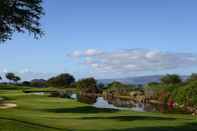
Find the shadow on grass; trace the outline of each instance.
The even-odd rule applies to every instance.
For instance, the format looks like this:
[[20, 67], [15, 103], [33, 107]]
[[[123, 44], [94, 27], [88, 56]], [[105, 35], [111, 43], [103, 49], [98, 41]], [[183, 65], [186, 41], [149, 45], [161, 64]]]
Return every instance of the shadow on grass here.
[[0, 85], [0, 90], [16, 90], [21, 89], [21, 88], [17, 86], [13, 86], [3, 85], [5, 86]]
[[162, 117], [147, 116], [112, 116], [108, 117], [84, 117], [79, 119], [88, 120], [92, 120], [103, 119], [107, 120], [105, 119], [109, 120], [113, 120], [126, 121], [142, 120], [148, 121], [151, 120], [176, 120], [176, 118]]
[[[37, 127], [44, 128], [53, 129], [59, 131], [64, 131], [64, 129], [60, 128], [53, 127], [46, 125], [44, 125], [36, 123], [29, 122], [21, 120], [19, 120], [12, 118], [8, 118], [0, 117], [0, 120], [4, 120], [17, 122], [29, 125]], [[6, 130], [6, 129], [5, 128], [5, 130]]]
[[[186, 124], [181, 126], [169, 127], [170, 126], [157, 127], [151, 126], [153, 127], [142, 127], [128, 128], [118, 129], [112, 128], [114, 129], [108, 129], [107, 131], [197, 131], [197, 123], [188, 123]], [[107, 130], [94, 130], [97, 131], [105, 131]]]
[[[171, 126], [166, 126], [154, 127], [154, 123], [151, 127], [141, 127], [127, 128], [123, 128], [119, 129], [115, 128], [103, 129], [97, 129], [99, 128], [89, 130], [77, 129], [72, 128], [74, 129], [70, 129], [66, 128], [65, 129], [54, 127], [46, 125], [44, 125], [36, 123], [29, 122], [21, 120], [19, 120], [12, 118], [6, 118], [0, 117], [0, 120], [6, 120], [15, 122], [19, 122], [19, 124], [22, 123], [20, 124], [25, 124], [36, 127], [45, 128], [47, 128], [43, 130], [52, 129], [55, 131], [197, 131], [197, 123], [188, 123], [184, 125], [180, 126], [170, 127]], [[156, 118], [152, 117], [148, 118], [147, 118], [140, 117], [134, 118], [139, 120], [142, 119], [151, 120], [155, 120], [159, 119], [163, 120], [163, 118]], [[113, 119], [113, 118], [114, 117], [110, 118]], [[135, 115], [134, 117], [136, 117]], [[167, 120], [166, 118], [165, 120]], [[76, 128], [78, 127], [74, 127]], [[4, 130], [6, 131], [6, 129]]]
[[44, 111], [56, 113], [111, 113], [119, 111], [115, 109], [99, 108], [97, 108], [89, 106], [82, 106], [82, 107], [66, 108], [60, 108], [48, 109], [44, 109]]

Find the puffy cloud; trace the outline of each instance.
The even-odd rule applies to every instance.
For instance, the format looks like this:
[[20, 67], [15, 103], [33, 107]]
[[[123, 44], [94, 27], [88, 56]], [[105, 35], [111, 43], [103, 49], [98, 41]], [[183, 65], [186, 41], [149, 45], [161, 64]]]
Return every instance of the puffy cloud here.
[[20, 74], [24, 74], [30, 72], [30, 69], [26, 68], [27, 69], [21, 69], [23, 70], [19, 71]]
[[95, 49], [88, 49], [84, 52], [84, 56], [91, 56], [89, 57], [94, 56], [101, 54], [102, 52]]
[[29, 70], [24, 70], [24, 72], [16, 72], [17, 75], [21, 77], [23, 81], [27, 80], [38, 79], [47, 79], [55, 75], [56, 74], [48, 73], [43, 73], [37, 72], [33, 72]]
[[[139, 49], [131, 49], [116, 51], [111, 52], [107, 52], [99, 51], [95, 49], [89, 49], [80, 53], [80, 58], [78, 54], [79, 61], [81, 61], [82, 59], [84, 65], [89, 67], [95, 71], [95, 73], [103, 73], [103, 72], [112, 74], [114, 73], [123, 74], [128, 73], [126, 74], [138, 72], [157, 71], [167, 70], [172, 69], [183, 68], [192, 66], [197, 65], [197, 55], [190, 53], [184, 53], [166, 52], [162, 52], [157, 50]], [[71, 53], [74, 54], [76, 53]], [[72, 56], [74, 55], [69, 55]]]
[[75, 51], [70, 55], [76, 57], [80, 57], [81, 56], [81, 52], [79, 51]]
[[2, 72], [5, 73], [7, 73], [8, 72], [6, 68], [4, 68]]
[[102, 54], [102, 52], [96, 49], [88, 49], [84, 51], [79, 51], [77, 50], [72, 52], [74, 53], [69, 54], [69, 56], [74, 57], [89, 57], [96, 56]]

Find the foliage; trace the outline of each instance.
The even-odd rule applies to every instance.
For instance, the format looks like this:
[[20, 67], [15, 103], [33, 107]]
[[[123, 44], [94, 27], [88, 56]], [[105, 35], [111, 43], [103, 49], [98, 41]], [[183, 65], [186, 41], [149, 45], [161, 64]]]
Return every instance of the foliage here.
[[197, 81], [197, 73], [193, 73], [187, 80], [187, 82], [190, 82]]
[[178, 75], [174, 74], [170, 75], [171, 74], [168, 74], [160, 79], [161, 83], [166, 84], [180, 84], [182, 81], [180, 77]]
[[11, 81], [17, 82], [21, 80], [22, 79], [18, 76], [17, 76], [13, 73], [6, 73], [6, 78]]
[[179, 91], [178, 89], [177, 94], [175, 98], [178, 103], [187, 105], [192, 106], [193, 106], [197, 105], [197, 82], [191, 82], [189, 83], [183, 87], [179, 88]]
[[99, 89], [104, 89], [105, 87], [106, 86], [102, 83], [98, 83], [97, 86]]
[[34, 81], [30, 83], [30, 86], [35, 87], [47, 87], [47, 86], [46, 82], [38, 82]]
[[155, 99], [160, 99], [158, 97], [161, 95], [159, 94], [165, 90], [165, 86], [161, 85], [163, 84], [157, 83], [152, 83], [152, 82], [144, 86], [144, 92], [146, 97], [148, 98]]
[[67, 73], [62, 73], [64, 74], [61, 74], [55, 77], [50, 78], [47, 82], [47, 83], [49, 86], [58, 87], [70, 87], [73, 83], [74, 85], [75, 79], [72, 75], [71, 75]]
[[97, 93], [98, 91], [97, 85], [97, 81], [93, 78], [87, 78], [79, 80], [76, 84], [76, 87], [82, 91], [82, 92], [91, 93]]
[[110, 93], [121, 95], [129, 95], [129, 92], [135, 90], [135, 86], [131, 85], [124, 84], [120, 82], [115, 81], [107, 85], [106, 90], [109, 94]]
[[43, 34], [42, 30], [41, 30], [39, 21], [41, 17], [44, 13], [43, 14], [43, 9], [41, 5], [42, 1], [43, 0], [0, 0], [0, 42], [3, 41], [3, 42], [11, 38], [14, 32], [21, 32], [23, 33], [27, 31], [32, 34], [33, 34], [35, 38], [37, 38]]
[[31, 86], [31, 82], [27, 81], [23, 81], [21, 84], [24, 86]]
[[145, 84], [144, 91], [146, 96], [153, 99], [156, 99], [162, 102], [167, 101], [167, 98], [172, 97], [174, 97], [176, 94], [177, 90], [180, 86], [180, 84], [177, 84], [157, 83], [152, 82], [150, 83], [146, 85]]
[[196, 106], [197, 104], [197, 74], [192, 74], [185, 82], [181, 82], [180, 77], [176, 75], [168, 75], [164, 76], [161, 80], [161, 83], [150, 83], [146, 85], [144, 89], [145, 93], [145, 95], [157, 100], [166, 102], [169, 98], [174, 100], [175, 101], [179, 104], [183, 104], [186, 106]]
[[14, 76], [16, 77], [12, 80], [17, 83], [17, 82], [21, 80], [22, 79], [18, 76]]
[[6, 73], [6, 78], [11, 81], [12, 80], [14, 79], [15, 75], [14, 73]]
[[144, 112], [134, 112], [130, 110], [122, 110], [122, 111], [106, 109], [103, 108], [99, 109], [86, 104], [81, 103], [76, 101], [57, 98], [44, 96], [32, 95], [26, 94], [20, 91], [6, 91], [0, 92], [0, 96], [6, 97], [11, 100], [15, 102], [18, 106], [13, 109], [4, 110], [0, 110], [0, 117], [1, 115], [0, 124], [0, 131], [65, 131], [69, 130], [80, 131], [98, 131], [96, 130], [105, 131], [113, 131], [111, 130], [120, 131], [177, 131], [196, 131], [197, 128], [196, 123], [196, 118], [190, 115], [176, 114], [168, 114]]

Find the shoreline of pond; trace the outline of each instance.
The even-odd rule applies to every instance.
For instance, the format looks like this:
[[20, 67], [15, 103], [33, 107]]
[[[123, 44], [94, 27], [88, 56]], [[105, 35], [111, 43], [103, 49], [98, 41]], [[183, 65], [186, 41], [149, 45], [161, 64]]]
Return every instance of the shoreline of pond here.
[[[139, 101], [135, 99], [132, 97], [128, 96], [114, 95], [110, 94], [96, 93], [86, 93], [78, 92], [78, 94], [78, 95], [83, 96], [94, 97], [98, 98], [99, 97], [103, 97], [105, 100], [110, 98], [111, 99], [119, 99], [125, 101], [123, 100], [128, 101], [133, 101], [137, 103], [148, 104], [156, 105], [161, 106], [170, 106], [166, 103], [167, 104], [158, 101], [158, 100], [151, 99], [147, 99], [144, 101]], [[184, 114], [187, 113], [187, 114], [189, 113], [193, 115], [197, 115], [197, 109], [192, 107], [186, 107], [182, 105], [179, 105], [175, 103], [171, 108], [173, 109], [177, 108], [175, 109], [183, 110]], [[57, 95], [59, 94], [57, 93], [62, 91], [27, 91], [23, 93], [31, 93], [36, 95], [40, 95], [49, 94], [49, 96], [55, 97], [59, 97], [57, 96], [50, 95], [54, 93]], [[69, 95], [67, 94], [67, 97], [69, 97], [72, 99], [79, 99], [77, 98], [71, 98], [71, 94], [77, 94], [77, 93], [76, 93], [72, 91], [68, 92], [70, 91], [65, 91], [61, 97], [64, 96], [66, 97], [66, 95], [64, 95], [69, 92], [70, 93]]]

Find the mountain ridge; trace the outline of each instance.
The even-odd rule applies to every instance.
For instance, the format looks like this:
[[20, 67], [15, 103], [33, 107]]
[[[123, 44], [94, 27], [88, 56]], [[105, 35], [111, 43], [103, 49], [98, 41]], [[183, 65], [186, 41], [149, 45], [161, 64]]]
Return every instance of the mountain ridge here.
[[[99, 79], [98, 81], [104, 84], [108, 84], [114, 81], [117, 81], [125, 84], [129, 84], [142, 85], [152, 82], [160, 82], [161, 77], [165, 76], [163, 75], [151, 75], [149, 76], [140, 76], [132, 77], [120, 78], [104, 79]], [[186, 80], [188, 77], [189, 76], [183, 75], [181, 76], [180, 76], [182, 80]]]

